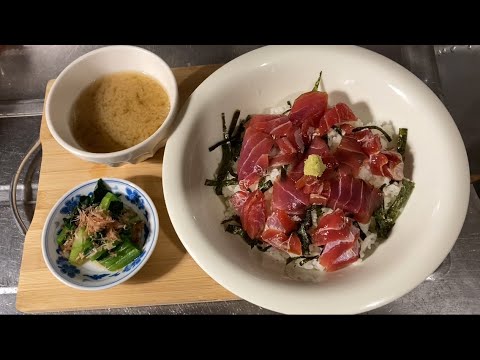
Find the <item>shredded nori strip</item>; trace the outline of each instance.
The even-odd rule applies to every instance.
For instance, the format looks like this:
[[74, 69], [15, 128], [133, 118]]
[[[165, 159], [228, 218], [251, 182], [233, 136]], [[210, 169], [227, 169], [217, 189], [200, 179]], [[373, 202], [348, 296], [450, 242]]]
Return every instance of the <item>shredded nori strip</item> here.
[[240, 217], [237, 215], [233, 215], [232, 217], [225, 219], [220, 223], [223, 224], [230, 222], [238, 222], [236, 223], [240, 224]]
[[232, 117], [232, 120], [229, 127], [228, 132], [228, 138], [232, 138], [234, 131], [236, 128], [237, 123], [240, 115], [240, 110], [236, 109]]
[[316, 256], [309, 257], [305, 256], [291, 257], [287, 259], [286, 260], [286, 265], [287, 265], [292, 262], [299, 259], [303, 259], [300, 263], [299, 261], [299, 266], [303, 266], [304, 265], [309, 261], [311, 261], [319, 258], [319, 255], [314, 255]]
[[266, 177], [263, 177], [259, 182], [258, 189], [263, 192], [267, 191], [269, 189], [273, 186], [273, 184], [271, 180], [265, 181], [266, 179]]
[[365, 126], [357, 127], [352, 130], [352, 132], [355, 132], [360, 131], [364, 129], [374, 129], [380, 131], [384, 135], [388, 142], [391, 142], [392, 140], [392, 139], [388, 133], [380, 127], [372, 125], [370, 126]]
[[354, 221], [353, 223], [360, 231], [360, 239], [363, 240], [366, 238], [366, 234], [363, 231], [359, 225], [357, 221]]
[[312, 216], [312, 212], [316, 212], [318, 218], [321, 214], [322, 210], [322, 206], [318, 205], [313, 205], [307, 209], [305, 218], [301, 223], [297, 232], [301, 242], [302, 246], [302, 253], [304, 256], [310, 254], [309, 245], [312, 244], [311, 237], [308, 231], [313, 225]]
[[285, 165], [281, 167], [281, 180], [285, 179], [285, 178], [287, 175], [287, 169], [288, 165]]
[[[241, 146], [244, 130], [244, 123], [249, 120], [240, 121], [240, 125], [236, 126], [240, 115], [240, 111], [236, 110], [233, 115], [228, 131], [226, 125], [225, 114], [221, 113], [222, 123], [222, 127], [224, 139], [218, 142], [209, 148], [209, 151], [213, 151], [216, 147], [221, 146], [222, 152], [222, 158], [220, 162], [215, 180], [206, 180], [205, 185], [215, 187], [215, 193], [218, 195], [222, 195], [222, 188], [225, 186], [232, 185], [238, 183], [237, 176], [232, 168], [240, 153]], [[226, 179], [228, 174], [230, 174], [236, 179]]]
[[222, 188], [226, 186], [235, 185], [239, 184], [237, 179], [226, 179], [222, 181], [214, 180], [210, 179], [206, 179], [204, 185], [209, 186], [215, 186], [221, 185]]
[[339, 135], [343, 136], [343, 134], [341, 128], [335, 125], [332, 126], [332, 127]]
[[292, 105], [290, 101], [287, 101], [287, 105], [289, 106], [289, 109], [288, 109], [281, 114], [284, 115], [291, 111]]
[[253, 249], [255, 247], [260, 251], [264, 252], [268, 250], [271, 246], [270, 245], [264, 246], [267, 245], [263, 242], [259, 240], [255, 239], [251, 239], [248, 235], [243, 229], [240, 225], [229, 224], [225, 229], [225, 231], [235, 235], [237, 235], [241, 236], [244, 241]]
[[383, 206], [376, 210], [374, 214], [375, 225], [375, 229], [379, 238], [385, 239], [388, 235], [394, 226], [396, 221], [401, 213], [414, 189], [415, 185], [412, 181], [405, 179], [402, 182], [403, 185], [398, 195], [386, 211]]
[[311, 209], [307, 209], [306, 213], [305, 218], [301, 223], [297, 233], [300, 239], [302, 246], [302, 254], [305, 255], [309, 254], [309, 245], [311, 244], [311, 240], [307, 230], [312, 226], [312, 222]]
[[227, 144], [231, 142], [231, 139], [224, 139], [220, 141], [209, 147], [208, 149], [210, 152], [214, 150], [218, 147], [224, 144]]
[[266, 252], [268, 249], [272, 247], [273, 246], [269, 245], [265, 247], [263, 247], [257, 244], [256, 246], [258, 250], [262, 252]]
[[235, 235], [239, 235], [251, 248], [255, 247], [258, 243], [258, 241], [254, 239], [251, 239], [248, 235], [243, 229], [240, 225], [229, 224], [225, 229], [225, 231]]
[[397, 142], [397, 150], [402, 156], [403, 159], [404, 157], [404, 156], [406, 148], [408, 132], [408, 129], [404, 128], [400, 128]]

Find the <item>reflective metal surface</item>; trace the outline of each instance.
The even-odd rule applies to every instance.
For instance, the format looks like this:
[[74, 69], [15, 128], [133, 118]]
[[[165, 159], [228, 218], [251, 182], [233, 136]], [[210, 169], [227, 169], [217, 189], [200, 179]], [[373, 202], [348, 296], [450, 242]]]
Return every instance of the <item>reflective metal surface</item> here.
[[[101, 45], [61, 46], [57, 45], [43, 46], [0, 46], [0, 314], [18, 313], [15, 308], [15, 300], [24, 236], [16, 226], [8, 200], [10, 183], [22, 159], [38, 137], [44, 92], [47, 81], [56, 77], [63, 68], [76, 58]], [[430, 46], [364, 46], [388, 57], [406, 67], [429, 85], [446, 104], [462, 133], [468, 152], [472, 173], [480, 173], [480, 124], [477, 120], [480, 114], [475, 105], [480, 101], [480, 46], [469, 46], [439, 45], [434, 47]], [[453, 313], [480, 314], [480, 200], [472, 187], [467, 219], [455, 247], [439, 269], [410, 293], [390, 304], [370, 312], [374, 314], [442, 314]], [[249, 45], [202, 46], [198, 45], [180, 45], [172, 46], [150, 45], [144, 47], [162, 56], [171, 67], [226, 62], [259, 46]], [[237, 301], [86, 311], [77, 313], [136, 314], [271, 314], [271, 312], [244, 301]], [[21, 216], [28, 225], [34, 211], [41, 150], [28, 160], [19, 180], [17, 192], [17, 203]]]

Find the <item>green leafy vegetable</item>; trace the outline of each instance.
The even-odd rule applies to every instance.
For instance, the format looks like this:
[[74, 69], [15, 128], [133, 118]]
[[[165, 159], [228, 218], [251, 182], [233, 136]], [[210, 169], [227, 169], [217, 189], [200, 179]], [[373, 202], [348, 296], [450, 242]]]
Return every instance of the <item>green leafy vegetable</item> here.
[[100, 203], [103, 198], [109, 191], [105, 183], [102, 179], [99, 179], [94, 190], [93, 195], [92, 203]]
[[111, 202], [114, 201], [118, 201], [119, 199], [112, 193], [111, 192], [107, 192], [101, 201], [99, 207], [104, 210], [108, 210]]
[[87, 232], [85, 228], [78, 228], [75, 233], [74, 237], [75, 236], [70, 254], [68, 261], [72, 264], [77, 265], [81, 265], [84, 261], [78, 257], [79, 255], [84, 252], [87, 248], [91, 246], [91, 242], [88, 238]]
[[68, 227], [64, 226], [61, 231], [57, 236], [56, 240], [58, 245], [62, 245], [67, 239], [67, 235], [70, 233], [70, 229]]
[[[118, 219], [123, 211], [124, 205], [120, 200], [116, 200], [111, 202], [108, 209], [114, 219]], [[140, 220], [139, 217], [138, 220]]]
[[139, 256], [140, 256], [141, 252], [138, 248], [133, 245], [133, 243], [127, 240], [117, 247], [109, 256], [98, 261], [102, 265], [110, 271], [116, 271], [126, 266], [127, 265]]

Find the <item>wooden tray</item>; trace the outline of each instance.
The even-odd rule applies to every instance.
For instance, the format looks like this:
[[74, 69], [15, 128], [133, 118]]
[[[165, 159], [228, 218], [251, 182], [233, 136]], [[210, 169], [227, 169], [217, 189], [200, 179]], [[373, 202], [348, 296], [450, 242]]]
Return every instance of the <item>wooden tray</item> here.
[[[189, 256], [178, 238], [168, 217], [162, 190], [162, 171], [163, 149], [146, 162], [114, 168], [103, 165], [86, 162], [75, 157], [61, 147], [51, 136], [43, 115], [40, 136], [43, 152], [36, 208], [32, 222], [25, 239], [16, 304], [18, 310], [25, 312], [40, 312], [137, 306], [239, 299], [208, 276]], [[41, 250], [41, 236], [45, 220], [52, 207], [63, 194], [80, 182], [99, 177], [116, 177], [129, 180], [143, 188], [153, 200], [157, 208], [161, 227], [156, 248], [150, 259], [136, 275], [125, 283], [110, 289], [96, 292], [76, 290], [64, 285], [51, 274], [44, 262]], [[181, 107], [185, 101], [195, 88], [221, 65], [202, 66], [173, 69], [178, 83]], [[53, 82], [52, 79], [47, 85], [46, 97]]]

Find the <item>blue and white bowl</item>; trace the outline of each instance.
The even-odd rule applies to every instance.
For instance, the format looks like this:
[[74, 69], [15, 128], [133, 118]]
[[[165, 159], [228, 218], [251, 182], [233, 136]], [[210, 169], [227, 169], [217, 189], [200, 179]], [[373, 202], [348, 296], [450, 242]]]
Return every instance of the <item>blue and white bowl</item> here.
[[78, 267], [70, 264], [66, 258], [61, 255], [60, 249], [56, 241], [56, 236], [61, 230], [63, 219], [74, 209], [82, 195], [88, 195], [94, 191], [98, 179], [93, 179], [79, 185], [66, 193], [54, 206], [48, 215], [42, 235], [42, 253], [47, 266], [54, 276], [63, 283], [74, 288], [84, 290], [101, 290], [110, 288], [123, 282], [135, 275], [148, 260], [155, 248], [159, 232], [159, 224], [158, 213], [152, 200], [140, 187], [126, 180], [113, 178], [101, 178], [113, 192], [121, 194], [120, 200], [137, 213], [145, 223], [144, 234], [145, 242], [140, 256], [121, 270], [112, 273], [95, 262], [90, 262]]

